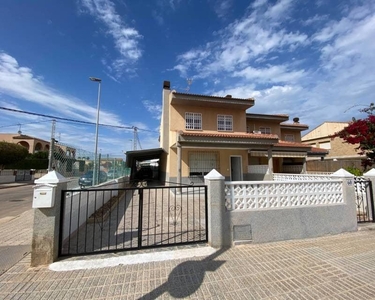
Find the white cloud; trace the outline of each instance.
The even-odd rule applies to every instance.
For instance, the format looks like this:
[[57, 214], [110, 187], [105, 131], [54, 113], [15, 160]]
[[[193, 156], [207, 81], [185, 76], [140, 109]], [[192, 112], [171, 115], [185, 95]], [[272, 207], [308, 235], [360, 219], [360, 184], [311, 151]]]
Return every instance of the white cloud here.
[[109, 0], [81, 0], [82, 6], [94, 17], [103, 23], [107, 28], [107, 32], [114, 38], [115, 47], [121, 55], [121, 58], [116, 60], [111, 66], [117, 71], [117, 75], [120, 76], [122, 72], [127, 70], [122, 68], [126, 65], [134, 63], [143, 55], [139, 45], [139, 41], [142, 37], [136, 29], [125, 25], [119, 14], [116, 12], [114, 3]]
[[[21, 100], [38, 104], [43, 107], [55, 112], [58, 116], [67, 116], [72, 119], [77, 119], [91, 122], [95, 122], [96, 118], [96, 108], [86, 104], [81, 100], [73, 96], [66, 95], [46, 85], [42, 80], [35, 76], [30, 68], [20, 66], [15, 58], [5, 53], [0, 53], [0, 93], [2, 93]], [[119, 117], [111, 113], [101, 110], [100, 119], [101, 123], [117, 125], [121, 124]]]
[[152, 117], [158, 120], [160, 120], [161, 119], [162, 107], [161, 105], [153, 103], [152, 101], [147, 100], [143, 100], [142, 103], [146, 109], [147, 111], [151, 113]]
[[233, 71], [239, 71], [272, 52], [276, 52], [284, 50], [293, 51], [310, 43], [306, 34], [295, 31], [289, 31], [279, 26], [280, 22], [288, 17], [292, 8], [293, 0], [281, 0], [273, 5], [268, 5], [263, 1], [258, 1], [252, 4], [252, 10], [249, 10], [243, 18], [235, 21], [222, 30], [217, 33], [217, 39], [202, 46], [191, 49], [177, 56], [177, 63], [173, 70], [179, 70], [182, 77], [194, 73], [193, 78], [206, 78], [211, 76], [228, 72], [230, 77]]
[[233, 4], [233, 0], [216, 0], [214, 4], [214, 9], [216, 13], [219, 18], [224, 18]]

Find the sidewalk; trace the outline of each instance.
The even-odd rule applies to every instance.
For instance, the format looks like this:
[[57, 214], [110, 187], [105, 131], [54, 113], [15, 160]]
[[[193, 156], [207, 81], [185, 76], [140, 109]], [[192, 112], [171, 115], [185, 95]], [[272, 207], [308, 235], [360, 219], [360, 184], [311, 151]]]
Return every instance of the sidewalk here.
[[0, 183], [0, 189], [12, 188], [22, 186], [28, 185], [32, 185], [34, 184], [34, 180], [30, 181], [23, 181], [8, 183]]
[[[35, 268], [30, 268], [30, 254], [0, 276], [0, 299], [174, 299], [178, 298], [203, 299], [357, 299], [375, 299], [375, 230], [362, 230], [357, 232], [311, 239], [259, 244], [243, 245], [198, 257], [181, 258], [150, 262], [134, 262], [133, 255], [120, 253], [85, 257], [79, 257], [61, 261], [67, 266], [79, 263], [82, 269], [67, 271], [52, 271], [48, 266]], [[31, 237], [32, 210], [0, 226], [0, 245], [26, 246]], [[124, 264], [98, 268], [99, 262], [93, 259], [111, 259], [119, 256]], [[167, 253], [165, 249], [155, 253], [159, 259]]]

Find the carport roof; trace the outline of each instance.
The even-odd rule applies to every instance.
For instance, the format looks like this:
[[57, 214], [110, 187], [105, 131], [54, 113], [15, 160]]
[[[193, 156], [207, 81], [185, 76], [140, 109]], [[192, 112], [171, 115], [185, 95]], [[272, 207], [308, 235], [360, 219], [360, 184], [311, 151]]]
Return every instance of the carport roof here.
[[148, 149], [140, 150], [128, 151], [124, 154], [126, 154], [126, 158], [127, 164], [134, 159], [138, 160], [139, 161], [154, 159], [159, 158], [164, 151], [162, 148], [156, 148], [154, 149]]

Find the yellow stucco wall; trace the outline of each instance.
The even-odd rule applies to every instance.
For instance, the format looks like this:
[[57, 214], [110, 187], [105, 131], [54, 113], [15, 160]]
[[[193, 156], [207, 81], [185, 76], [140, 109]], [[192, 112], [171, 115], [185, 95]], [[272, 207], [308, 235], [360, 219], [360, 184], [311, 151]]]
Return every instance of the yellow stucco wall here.
[[[215, 152], [219, 154], [219, 166], [218, 171], [224, 176], [230, 176], [230, 156], [242, 156], [242, 173], [247, 173], [248, 159], [248, 150], [235, 150], [213, 149], [200, 149], [182, 148], [182, 168], [181, 172], [183, 177], [188, 177], [190, 172], [189, 165], [189, 154], [192, 152]], [[171, 149], [170, 154], [168, 157], [169, 173], [169, 177], [177, 177], [177, 149]]]
[[247, 121], [246, 125], [250, 132], [257, 131], [259, 131], [259, 128], [262, 127], [269, 127], [271, 130], [271, 134], [275, 134], [280, 136], [280, 123], [278, 122], [272, 122], [264, 120], [247, 120]]
[[178, 105], [171, 106], [170, 113], [171, 120], [170, 125], [170, 130], [172, 131], [185, 130], [185, 112], [198, 113], [202, 113], [202, 131], [207, 132], [218, 132], [217, 127], [217, 115], [233, 115], [233, 132], [246, 132], [246, 115], [244, 109], [235, 109], [229, 110], [226, 108], [209, 107], [193, 106]]
[[281, 129], [281, 133], [280, 138], [283, 140], [285, 140], [285, 135], [290, 134], [294, 136], [294, 142], [301, 142], [301, 135], [300, 131], [296, 130], [286, 129]]

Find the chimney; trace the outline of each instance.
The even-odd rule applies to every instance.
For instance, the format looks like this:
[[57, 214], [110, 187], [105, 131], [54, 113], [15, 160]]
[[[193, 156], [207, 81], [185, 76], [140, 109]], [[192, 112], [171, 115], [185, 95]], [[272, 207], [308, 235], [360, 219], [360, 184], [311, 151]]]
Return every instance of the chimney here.
[[229, 95], [229, 94], [224, 97], [226, 98], [232, 98], [232, 95]]
[[168, 89], [169, 91], [170, 87], [170, 81], [164, 81], [163, 84], [163, 89]]
[[293, 118], [293, 122], [296, 124], [300, 123], [299, 122], [299, 118], [298, 117], [294, 117], [296, 118]]

